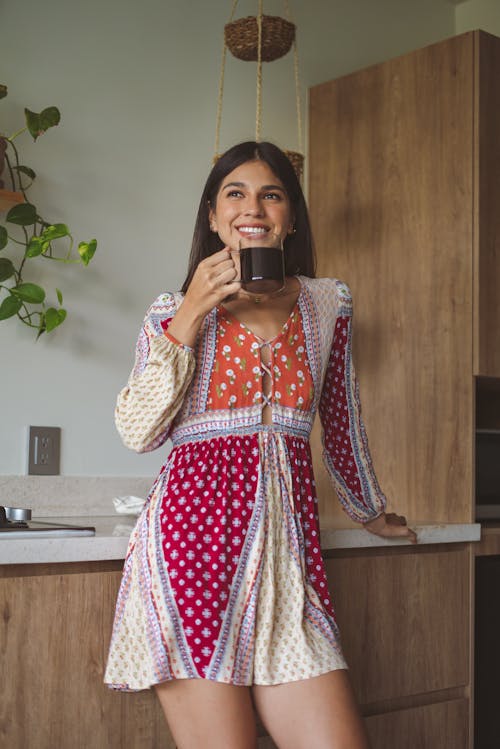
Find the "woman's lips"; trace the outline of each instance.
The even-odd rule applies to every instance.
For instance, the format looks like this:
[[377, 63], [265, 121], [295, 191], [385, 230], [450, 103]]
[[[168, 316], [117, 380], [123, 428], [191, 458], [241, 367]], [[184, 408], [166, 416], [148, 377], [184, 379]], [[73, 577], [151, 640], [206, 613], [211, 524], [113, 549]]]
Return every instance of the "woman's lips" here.
[[270, 230], [269, 228], [264, 226], [259, 226], [243, 225], [236, 227], [238, 232], [243, 236], [248, 237], [255, 237], [262, 236], [268, 233]]

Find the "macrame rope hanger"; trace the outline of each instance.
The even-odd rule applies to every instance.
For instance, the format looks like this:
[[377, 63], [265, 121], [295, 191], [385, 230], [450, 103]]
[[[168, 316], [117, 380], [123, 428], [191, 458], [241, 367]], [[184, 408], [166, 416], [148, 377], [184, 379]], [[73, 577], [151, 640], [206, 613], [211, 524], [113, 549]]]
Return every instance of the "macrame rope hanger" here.
[[[303, 164], [303, 143], [302, 112], [297, 44], [294, 25], [293, 30], [293, 64], [295, 91], [297, 127], [298, 152], [286, 151], [300, 178]], [[258, 0], [258, 11], [256, 19], [257, 27], [257, 52], [256, 99], [255, 139], [258, 143], [261, 139], [262, 123], [262, 92], [263, 34], [265, 17], [263, 11], [263, 0]], [[220, 157], [220, 139], [223, 103], [225, 70], [228, 45], [224, 34], [218, 92], [214, 152], [214, 162]], [[226, 27], [233, 23], [235, 13], [239, 0], [233, 0], [230, 16]], [[287, 22], [292, 25], [290, 9], [288, 0], [284, 0], [284, 11]], [[242, 20], [252, 21], [251, 18]]]
[[258, 7], [257, 24], [258, 36], [257, 49], [258, 53], [257, 64], [256, 97], [256, 114], [255, 137], [256, 142], [260, 141], [262, 114], [262, 46], [263, 0], [258, 0]]

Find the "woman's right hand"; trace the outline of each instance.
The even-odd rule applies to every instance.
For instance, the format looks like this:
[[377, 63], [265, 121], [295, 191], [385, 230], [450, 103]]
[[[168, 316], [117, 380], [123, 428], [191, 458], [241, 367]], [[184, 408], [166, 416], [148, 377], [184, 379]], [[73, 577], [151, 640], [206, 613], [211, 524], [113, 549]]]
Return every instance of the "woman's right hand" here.
[[168, 328], [169, 333], [179, 341], [188, 346], [194, 346], [199, 329], [206, 315], [227, 297], [238, 292], [241, 286], [236, 266], [228, 248], [226, 247], [201, 261], [197, 267], [184, 297], [183, 301]]
[[237, 268], [228, 247], [224, 247], [223, 249], [204, 259], [198, 265], [185, 295], [183, 305], [187, 303], [190, 308], [203, 318], [210, 312], [212, 308], [219, 304], [228, 296], [237, 292], [241, 287], [241, 282], [237, 278]]

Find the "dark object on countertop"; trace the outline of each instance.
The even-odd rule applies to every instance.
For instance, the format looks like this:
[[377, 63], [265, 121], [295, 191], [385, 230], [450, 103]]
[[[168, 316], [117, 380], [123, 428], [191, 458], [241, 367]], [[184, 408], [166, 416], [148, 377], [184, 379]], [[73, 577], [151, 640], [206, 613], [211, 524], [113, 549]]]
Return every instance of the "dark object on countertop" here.
[[17, 534], [21, 535], [27, 532], [32, 532], [40, 536], [44, 531], [44, 535], [72, 535], [76, 536], [81, 535], [95, 535], [95, 527], [91, 526], [82, 526], [71, 524], [64, 524], [55, 522], [37, 521], [31, 521], [32, 511], [30, 509], [6, 507], [0, 505], [0, 535], [8, 534], [13, 535]]
[[28, 528], [27, 520], [31, 520], [31, 510], [29, 509], [5, 507], [0, 505], [0, 529]]

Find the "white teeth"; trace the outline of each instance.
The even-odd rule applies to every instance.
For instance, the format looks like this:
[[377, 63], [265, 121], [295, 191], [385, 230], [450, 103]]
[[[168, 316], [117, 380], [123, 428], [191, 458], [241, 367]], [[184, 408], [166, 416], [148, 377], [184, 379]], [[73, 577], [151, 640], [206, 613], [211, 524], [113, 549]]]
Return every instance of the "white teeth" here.
[[267, 232], [267, 228], [255, 227], [239, 227], [239, 231], [246, 233], [258, 234], [262, 234]]

